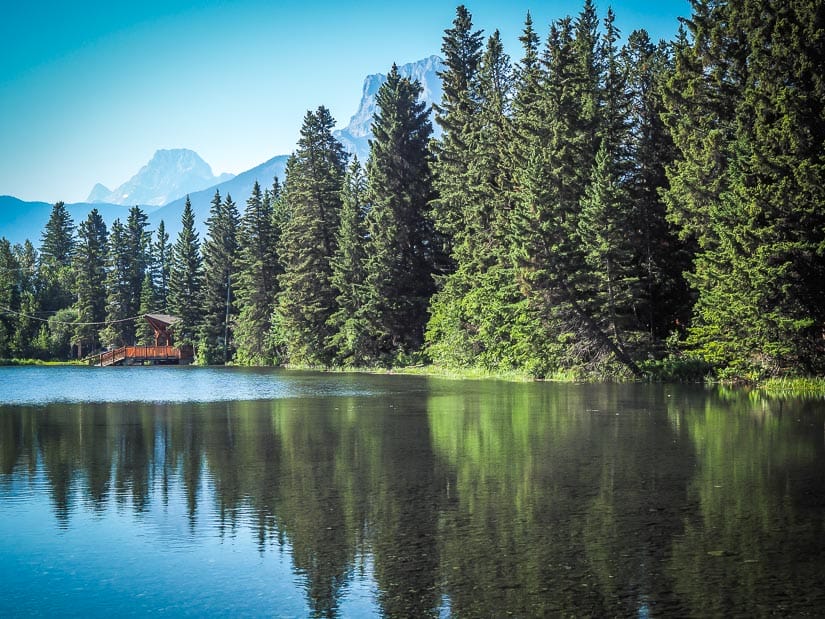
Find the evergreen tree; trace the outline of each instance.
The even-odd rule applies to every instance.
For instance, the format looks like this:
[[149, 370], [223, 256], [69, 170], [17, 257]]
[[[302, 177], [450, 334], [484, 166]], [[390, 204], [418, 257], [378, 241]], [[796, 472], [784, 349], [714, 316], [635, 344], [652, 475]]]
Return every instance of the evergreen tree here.
[[[157, 301], [152, 275], [147, 272], [142, 283], [140, 297], [139, 314], [141, 317], [157, 311]], [[155, 345], [154, 330], [147, 320], [140, 320], [137, 322], [136, 337], [136, 344], [144, 346]]]
[[[75, 291], [75, 307], [79, 323], [101, 323], [106, 318], [106, 294], [107, 228], [97, 209], [93, 209], [85, 220], [78, 227], [78, 237], [73, 259]], [[80, 349], [79, 356], [97, 349], [99, 343], [98, 332], [102, 326], [91, 324], [78, 324], [74, 336]]]
[[735, 375], [755, 376], [795, 371], [820, 372], [824, 362], [821, 344], [825, 280], [822, 253], [825, 215], [822, 210], [825, 167], [821, 157], [825, 126], [823, 86], [819, 73], [822, 65], [825, 35], [820, 5], [803, 0], [781, 3], [751, 0], [729, 2], [696, 1], [688, 25], [691, 37], [682, 36], [676, 48], [676, 68], [668, 86], [667, 119], [679, 156], [668, 170], [670, 186], [667, 196], [671, 219], [682, 226], [683, 234], [696, 236], [699, 248], [690, 282], [699, 294], [688, 341], [708, 361]]
[[461, 242], [464, 232], [464, 214], [467, 208], [466, 188], [470, 185], [467, 178], [469, 140], [476, 127], [475, 122], [478, 109], [478, 69], [482, 54], [482, 30], [473, 30], [472, 15], [463, 4], [457, 8], [453, 27], [445, 31], [442, 46], [445, 70], [439, 73], [443, 93], [441, 102], [434, 106], [436, 122], [443, 128], [442, 137], [435, 146], [434, 183], [437, 195], [433, 203], [434, 215], [440, 229], [452, 242]]
[[100, 333], [101, 341], [108, 347], [119, 347], [134, 344], [134, 323], [126, 319], [135, 315], [130, 313], [134, 300], [134, 294], [131, 281], [133, 265], [132, 259], [128, 252], [129, 244], [128, 231], [118, 218], [112, 224], [109, 235], [108, 247], [106, 287], [106, 317], [107, 325]]
[[47, 358], [47, 350], [38, 350], [35, 344], [38, 332], [44, 327], [43, 323], [35, 319], [39, 314], [40, 308], [38, 291], [39, 283], [37, 266], [38, 262], [37, 252], [30, 241], [26, 240], [22, 245], [16, 245], [13, 249], [19, 267], [20, 311], [15, 329], [12, 348], [15, 354], [22, 358]]
[[234, 332], [237, 345], [236, 361], [246, 364], [258, 365], [271, 364], [275, 361], [275, 352], [271, 346], [270, 334], [272, 313], [277, 292], [277, 277], [280, 271], [277, 248], [280, 231], [275, 227], [274, 202], [279, 199], [280, 189], [276, 180], [273, 190], [262, 197], [260, 185], [256, 182], [242, 218], [239, 235], [240, 249], [238, 264], [237, 302], [240, 310]]
[[55, 311], [68, 306], [72, 303], [71, 261], [75, 243], [74, 234], [74, 224], [63, 202], [57, 202], [53, 207], [41, 238], [39, 278], [41, 282], [40, 302], [44, 311]]
[[[125, 228], [125, 243], [123, 249], [124, 255], [122, 259], [126, 273], [128, 296], [125, 313], [129, 317], [136, 317], [140, 315], [141, 294], [143, 286], [143, 281], [151, 263], [151, 233], [148, 229], [148, 215], [137, 206], [130, 208]], [[145, 321], [131, 320], [124, 323], [122, 328], [127, 344], [133, 344], [136, 340], [136, 328]]]
[[341, 202], [341, 193], [347, 157], [342, 146], [332, 135], [334, 122], [328, 110], [322, 106], [305, 116], [297, 149], [288, 161], [283, 199], [286, 211], [279, 246], [284, 271], [279, 278], [279, 292], [273, 326], [273, 337], [284, 361], [292, 363], [323, 364], [330, 361], [328, 343], [333, 330], [328, 321], [336, 309], [335, 292], [331, 284], [331, 260], [335, 252]]
[[194, 216], [188, 195], [181, 220], [182, 226], [172, 252], [172, 261], [170, 272], [168, 306], [171, 313], [181, 319], [175, 326], [175, 333], [178, 343], [193, 343], [197, 327], [200, 323], [201, 311], [201, 294], [203, 283], [203, 270], [199, 236], [195, 228]]
[[633, 209], [634, 242], [636, 247], [640, 278], [640, 294], [637, 300], [637, 313], [648, 333], [650, 344], [654, 346], [690, 320], [690, 310], [693, 302], [683, 273], [691, 268], [693, 248], [691, 244], [679, 239], [673, 226], [667, 221], [665, 204], [660, 195], [668, 186], [665, 168], [673, 162], [675, 151], [670, 134], [662, 119], [664, 111], [663, 85], [673, 67], [666, 43], [653, 44], [644, 29], [631, 33], [622, 51], [622, 58], [626, 68], [630, 101], [629, 116], [629, 151], [630, 167], [627, 188]]
[[[577, 230], [587, 269], [587, 286], [581, 297], [581, 303], [601, 332], [607, 333], [614, 345], [628, 358], [632, 357], [638, 344], [635, 340], [640, 328], [636, 315], [640, 276], [636, 252], [636, 220], [628, 182], [631, 166], [629, 147], [629, 100], [625, 65], [621, 62], [616, 42], [619, 37], [612, 10], [608, 10], [602, 42], [597, 59], [602, 70], [599, 98], [599, 132], [600, 146], [593, 165], [590, 182], [582, 199]], [[600, 347], [605, 354], [614, 352], [608, 347]]]
[[0, 237], [0, 359], [10, 358], [12, 349], [16, 324], [16, 317], [14, 312], [20, 312], [20, 296], [18, 283], [20, 276], [20, 266], [15, 257], [9, 241], [4, 237]]
[[236, 312], [234, 305], [233, 289], [237, 263], [239, 214], [229, 194], [221, 202], [220, 192], [216, 191], [207, 221], [207, 236], [202, 248], [204, 271], [203, 300], [198, 355], [199, 362], [209, 365], [228, 362], [232, 355], [230, 351], [230, 339], [231, 321]]
[[69, 266], [75, 246], [74, 231], [74, 224], [63, 202], [58, 202], [53, 206], [50, 216], [43, 233], [40, 253], [41, 259], [41, 264], [49, 264], [57, 266]]
[[421, 91], [420, 84], [401, 77], [395, 64], [376, 96], [377, 111], [372, 126], [374, 138], [371, 142], [370, 157], [367, 167], [369, 212], [366, 219], [369, 237], [365, 267], [366, 279], [363, 313], [368, 337], [361, 340], [370, 346], [363, 357], [374, 362], [387, 362], [401, 354], [408, 354], [418, 350], [423, 342], [423, 331], [429, 299], [434, 291], [433, 275], [437, 259], [433, 254], [434, 229], [426, 214], [427, 205], [433, 196], [427, 145], [432, 130], [424, 103], [417, 101]]
[[366, 276], [364, 263], [367, 238], [365, 219], [367, 207], [366, 200], [366, 177], [357, 157], [353, 157], [344, 180], [342, 194], [342, 205], [336, 251], [332, 261], [331, 283], [337, 293], [336, 299], [337, 309], [329, 320], [335, 331], [329, 341], [337, 362], [348, 365], [360, 365], [365, 361], [362, 357], [368, 345], [362, 339], [367, 332], [363, 322], [362, 307], [365, 294], [364, 288]]
[[156, 240], [152, 247], [152, 265], [153, 283], [156, 293], [158, 308], [166, 311], [168, 306], [169, 289], [173, 254], [173, 249], [169, 235], [166, 231], [164, 221], [161, 220], [156, 231]]
[[513, 71], [497, 31], [489, 38], [478, 71], [478, 112], [474, 130], [468, 134], [466, 159], [469, 163], [465, 179], [466, 210], [463, 214], [465, 234], [453, 244], [453, 258], [457, 266], [456, 270], [445, 278], [443, 287], [432, 300], [427, 334], [428, 351], [437, 363], [449, 365], [480, 365], [490, 368], [512, 367], [510, 352], [515, 306], [521, 298], [515, 286], [506, 233], [513, 194], [512, 168], [510, 150], [513, 131], [510, 106], [513, 98]]

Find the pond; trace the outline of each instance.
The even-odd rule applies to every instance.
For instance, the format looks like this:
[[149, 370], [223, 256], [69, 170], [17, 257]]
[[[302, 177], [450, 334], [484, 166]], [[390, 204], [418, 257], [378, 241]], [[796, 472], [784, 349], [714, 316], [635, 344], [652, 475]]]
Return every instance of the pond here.
[[426, 377], [173, 367], [129, 368], [0, 368], [0, 616], [84, 616], [471, 617], [816, 615], [825, 607], [825, 406], [821, 400], [769, 400], [741, 392], [698, 386], [552, 384], [446, 380]]

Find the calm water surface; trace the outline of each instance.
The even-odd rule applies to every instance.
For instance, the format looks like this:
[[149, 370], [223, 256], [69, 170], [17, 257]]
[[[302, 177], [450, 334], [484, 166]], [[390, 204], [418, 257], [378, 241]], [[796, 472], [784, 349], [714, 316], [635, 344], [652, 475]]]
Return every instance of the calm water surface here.
[[492, 381], [448, 381], [429, 378], [201, 368], [0, 368], [0, 616], [266, 616], [289, 617], [816, 616], [825, 612], [825, 406], [821, 400], [766, 400], [735, 391], [675, 386], [521, 384]]

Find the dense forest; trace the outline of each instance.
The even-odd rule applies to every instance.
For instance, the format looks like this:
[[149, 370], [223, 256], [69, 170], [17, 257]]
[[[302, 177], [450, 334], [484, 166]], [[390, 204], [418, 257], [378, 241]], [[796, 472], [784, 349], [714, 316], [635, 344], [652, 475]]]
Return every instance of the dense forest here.
[[420, 86], [392, 69], [378, 94], [369, 159], [362, 166], [333, 136], [334, 121], [325, 106], [307, 113], [282, 184], [255, 188], [242, 213], [230, 196], [215, 195], [203, 240], [187, 203], [179, 236], [172, 242], [162, 223], [151, 232], [146, 215], [137, 205], [108, 228], [96, 210], [76, 226], [61, 202], [55, 205], [38, 247], [0, 242], [0, 358], [79, 358], [101, 348], [150, 341], [151, 333], [134, 317], [153, 311], [178, 315], [177, 341], [194, 343], [198, 362], [361, 367], [425, 364], [527, 373], [539, 377], [559, 375], [755, 378], [825, 373], [825, 78], [825, 6], [810, 0], [696, 0], [673, 42], [653, 42], [643, 29], [622, 37], [611, 9], [601, 18], [589, 0], [579, 14], [554, 21], [543, 38], [527, 15], [517, 62], [505, 52], [498, 31], [485, 38], [463, 5], [443, 37], [443, 97], [433, 111], [443, 134], [435, 140]]

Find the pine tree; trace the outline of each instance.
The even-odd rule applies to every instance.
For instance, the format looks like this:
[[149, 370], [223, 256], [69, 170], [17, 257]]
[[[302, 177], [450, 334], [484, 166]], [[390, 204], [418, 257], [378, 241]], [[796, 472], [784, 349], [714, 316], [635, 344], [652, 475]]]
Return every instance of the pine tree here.
[[57, 202], [53, 207], [48, 221], [43, 232], [40, 253], [39, 278], [42, 283], [40, 294], [40, 303], [45, 311], [55, 311], [68, 306], [72, 303], [71, 260], [75, 245], [74, 232], [74, 224], [63, 202]]
[[[151, 274], [147, 272], [144, 277], [141, 288], [139, 309], [138, 314], [141, 316], [148, 314], [157, 312], [157, 302], [154, 284]], [[139, 320], [137, 323], [136, 336], [136, 344], [144, 346], [155, 345], [154, 330], [147, 320]]]
[[369, 212], [367, 218], [369, 241], [367, 245], [365, 298], [363, 307], [369, 347], [364, 358], [379, 363], [390, 362], [395, 358], [418, 350], [423, 342], [423, 331], [429, 299], [434, 291], [433, 275], [437, 259], [433, 254], [434, 229], [425, 212], [433, 194], [427, 145], [432, 130], [424, 103], [417, 101], [421, 90], [420, 84], [401, 77], [395, 64], [376, 96], [377, 109], [372, 128], [374, 136], [367, 167]]
[[156, 231], [156, 240], [152, 247], [152, 267], [153, 283], [156, 293], [158, 308], [166, 311], [169, 301], [168, 300], [173, 253], [173, 249], [169, 235], [166, 231], [164, 221], [161, 220]]
[[472, 15], [463, 4], [457, 8], [453, 27], [445, 31], [442, 46], [445, 70], [439, 73], [442, 83], [443, 94], [441, 102], [434, 106], [436, 122], [443, 128], [442, 137], [435, 146], [434, 183], [437, 195], [433, 202], [434, 217], [439, 227], [451, 242], [461, 242], [464, 234], [464, 214], [467, 207], [466, 189], [469, 184], [467, 180], [468, 153], [470, 136], [476, 129], [475, 122], [478, 109], [478, 69], [482, 54], [482, 30], [473, 30]]
[[188, 195], [182, 216], [182, 227], [172, 251], [172, 261], [170, 272], [168, 305], [171, 313], [181, 319], [175, 326], [175, 334], [178, 343], [194, 343], [197, 328], [201, 320], [201, 293], [203, 285], [203, 270], [199, 236], [195, 228], [194, 216]]
[[239, 232], [240, 244], [236, 293], [240, 312], [234, 329], [237, 346], [236, 362], [253, 365], [272, 364], [275, 360], [275, 352], [272, 348], [269, 336], [271, 329], [271, 320], [277, 289], [277, 277], [280, 271], [277, 249], [280, 230], [276, 229], [273, 213], [274, 202], [279, 199], [280, 190], [277, 181], [272, 191], [262, 196], [260, 185], [256, 182], [242, 218]]
[[509, 254], [507, 233], [513, 192], [512, 169], [509, 152], [512, 141], [511, 103], [514, 85], [512, 68], [496, 31], [488, 40], [478, 71], [478, 110], [476, 122], [466, 141], [468, 163], [465, 179], [466, 210], [463, 215], [465, 234], [453, 246], [453, 258], [457, 266], [455, 271], [445, 278], [443, 287], [433, 299], [430, 310], [432, 316], [427, 329], [428, 351], [436, 362], [445, 365], [478, 365], [495, 369], [513, 366], [510, 352], [515, 306], [519, 298]]
[[[150, 266], [151, 233], [148, 229], [148, 216], [140, 207], [135, 206], [130, 209], [124, 231], [124, 243], [122, 249], [122, 255], [117, 259], [124, 269], [125, 284], [124, 315], [131, 318], [139, 316], [142, 286], [144, 278]], [[131, 346], [136, 340], [136, 330], [139, 323], [144, 321], [132, 320], [122, 323], [120, 329], [126, 344]]]
[[273, 340], [285, 362], [304, 364], [324, 364], [330, 361], [329, 340], [333, 330], [328, 321], [336, 309], [335, 292], [331, 284], [331, 261], [336, 249], [336, 233], [338, 229], [346, 155], [342, 146], [332, 135], [334, 122], [328, 110], [322, 106], [305, 116], [297, 149], [288, 161], [283, 196], [285, 212], [279, 250], [284, 271], [279, 278], [279, 292], [273, 324]]
[[663, 90], [664, 82], [673, 68], [670, 54], [664, 41], [654, 46], [644, 29], [631, 33], [622, 51], [622, 58], [627, 72], [630, 101], [629, 118], [629, 156], [631, 164], [627, 185], [633, 212], [634, 241], [637, 251], [637, 261], [640, 266], [640, 295], [637, 301], [637, 312], [649, 335], [651, 347], [689, 323], [693, 302], [683, 273], [691, 269], [693, 245], [677, 238], [676, 229], [667, 221], [665, 204], [660, 195], [668, 186], [665, 168], [673, 162], [675, 151], [670, 134], [662, 119], [664, 111]]
[[364, 171], [357, 157], [353, 157], [344, 180], [342, 194], [342, 205], [336, 251], [332, 261], [331, 283], [337, 294], [336, 299], [337, 309], [329, 319], [334, 331], [330, 339], [330, 346], [338, 363], [358, 366], [364, 363], [363, 355], [368, 346], [362, 339], [367, 332], [363, 321], [362, 308], [365, 295], [365, 248], [367, 237], [365, 219], [367, 207], [366, 200], [366, 179]]
[[[75, 306], [79, 323], [100, 323], [106, 318], [106, 273], [108, 236], [106, 226], [97, 209], [93, 209], [85, 220], [78, 227], [77, 242], [73, 257], [73, 264], [76, 302]], [[99, 342], [98, 333], [100, 326], [89, 324], [80, 324], [76, 329], [74, 337], [80, 347], [79, 356], [97, 349]]]
[[[640, 327], [635, 312], [639, 295], [640, 270], [636, 258], [636, 220], [628, 182], [631, 166], [629, 147], [629, 101], [625, 65], [621, 62], [616, 43], [619, 37], [612, 10], [608, 10], [602, 42], [597, 59], [602, 71], [599, 98], [599, 147], [592, 169], [591, 177], [582, 199], [577, 230], [587, 268], [587, 287], [580, 301], [599, 328], [626, 357], [631, 358], [639, 344], [636, 340]], [[598, 347], [608, 354], [614, 352], [608, 347]]]
[[132, 257], [128, 254], [129, 242], [127, 229], [117, 218], [112, 224], [110, 229], [108, 245], [106, 289], [106, 320], [108, 324], [100, 333], [100, 339], [106, 346], [115, 347], [130, 345], [134, 343], [134, 323], [126, 319], [135, 316], [130, 312], [134, 301], [134, 294], [131, 281], [133, 265]]
[[209, 365], [228, 362], [231, 358], [230, 343], [231, 320], [236, 313], [232, 287], [238, 283], [233, 281], [236, 275], [238, 245], [237, 232], [240, 218], [236, 207], [229, 194], [222, 202], [219, 191], [215, 192], [207, 224], [207, 235], [202, 248], [204, 271], [203, 300], [198, 353], [198, 362]]
[[732, 2], [695, 1], [693, 17], [687, 21], [691, 37], [682, 36], [677, 46], [676, 68], [667, 88], [668, 121], [679, 156], [668, 170], [670, 186], [667, 196], [670, 218], [681, 226], [684, 235], [696, 237], [699, 247], [690, 281], [698, 296], [688, 342], [708, 361], [730, 374], [750, 376], [820, 370], [824, 362], [821, 344], [823, 313], [823, 218], [822, 205], [825, 168], [820, 159], [825, 132], [823, 86], [819, 75], [825, 31], [822, 26], [821, 6], [802, 0], [781, 4], [762, 1], [741, 0]]
[[14, 312], [20, 312], [20, 298], [18, 282], [20, 275], [20, 266], [13, 253], [10, 242], [4, 237], [0, 237], [0, 359], [10, 358], [12, 349], [16, 324]]
[[44, 350], [38, 350], [35, 344], [37, 340], [37, 334], [44, 325], [35, 318], [40, 311], [39, 297], [38, 293], [39, 281], [37, 267], [39, 261], [37, 253], [31, 241], [27, 240], [21, 245], [15, 245], [13, 251], [19, 267], [20, 311], [15, 329], [12, 348], [15, 355], [22, 358], [46, 358]]

